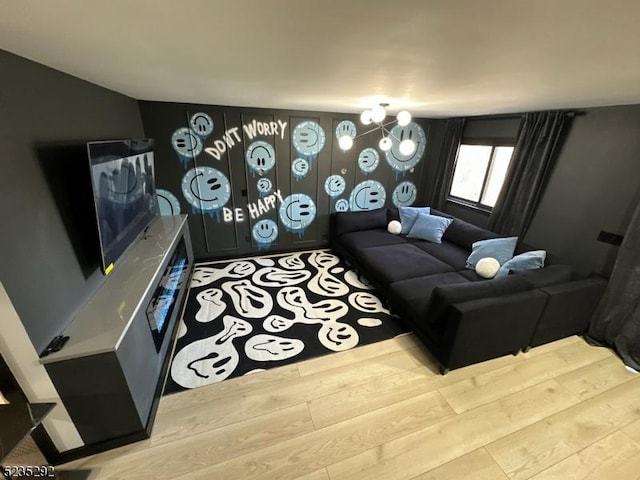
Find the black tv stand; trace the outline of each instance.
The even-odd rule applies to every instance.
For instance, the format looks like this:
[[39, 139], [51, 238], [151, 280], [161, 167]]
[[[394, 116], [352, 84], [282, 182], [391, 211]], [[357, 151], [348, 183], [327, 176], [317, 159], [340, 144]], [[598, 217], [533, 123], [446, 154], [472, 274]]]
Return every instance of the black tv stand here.
[[[140, 440], [150, 433], [163, 385], [193, 263], [193, 256], [186, 215], [169, 217], [158, 217], [150, 224], [146, 234], [154, 241], [139, 241], [130, 248], [108, 276], [93, 298], [84, 305], [61, 335], [70, 337], [64, 348], [41, 358], [74, 424], [86, 446], [104, 445], [112, 448], [116, 439]], [[166, 315], [162, 332], [153, 332], [147, 312], [168, 274], [177, 256], [184, 257], [184, 268], [180, 269], [179, 281], [173, 283], [175, 302]]]

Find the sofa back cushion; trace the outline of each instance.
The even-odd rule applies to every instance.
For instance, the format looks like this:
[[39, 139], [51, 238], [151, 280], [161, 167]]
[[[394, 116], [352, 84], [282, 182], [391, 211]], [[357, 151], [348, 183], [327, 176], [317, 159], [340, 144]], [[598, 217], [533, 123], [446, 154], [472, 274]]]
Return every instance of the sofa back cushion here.
[[386, 230], [387, 224], [387, 211], [385, 207], [380, 209], [367, 211], [345, 212], [335, 213], [334, 233], [336, 237], [346, 233], [365, 230], [369, 230], [381, 228]]
[[533, 270], [528, 270], [508, 275], [505, 279], [512, 278], [519, 278], [526, 282], [531, 288], [541, 288], [553, 285], [564, 283], [572, 280], [573, 272], [570, 265], [556, 264]]
[[490, 231], [456, 218], [454, 218], [452, 224], [448, 227], [443, 236], [443, 240], [448, 241], [467, 249], [472, 250], [472, 244], [478, 241], [502, 237], [500, 235]]

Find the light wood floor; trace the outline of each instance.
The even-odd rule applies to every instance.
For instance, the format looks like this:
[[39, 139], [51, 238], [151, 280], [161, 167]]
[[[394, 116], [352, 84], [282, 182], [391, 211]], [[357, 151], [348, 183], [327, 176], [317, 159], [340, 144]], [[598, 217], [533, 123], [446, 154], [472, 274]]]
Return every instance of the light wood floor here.
[[66, 468], [91, 468], [92, 478], [127, 479], [281, 479], [330, 480], [355, 479], [488, 480], [513, 479], [640, 479], [640, 376], [627, 372], [619, 359], [606, 349], [588, 346], [581, 338], [572, 337], [533, 349], [525, 354], [504, 357], [439, 375], [428, 355], [412, 335], [407, 336], [165, 397], [161, 402], [151, 439], [67, 464]]

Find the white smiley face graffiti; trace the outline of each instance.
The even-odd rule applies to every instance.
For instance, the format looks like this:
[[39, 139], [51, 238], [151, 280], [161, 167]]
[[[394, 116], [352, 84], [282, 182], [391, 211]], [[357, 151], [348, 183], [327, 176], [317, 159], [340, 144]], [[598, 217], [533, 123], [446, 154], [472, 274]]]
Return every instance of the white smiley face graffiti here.
[[267, 172], [275, 166], [275, 159], [276, 157], [274, 147], [268, 142], [260, 140], [252, 142], [247, 149], [246, 154], [246, 161], [249, 168], [253, 175], [257, 173], [262, 174]]
[[350, 194], [349, 205], [351, 211], [355, 211], [372, 210], [384, 207], [386, 199], [386, 192], [383, 185], [379, 182], [374, 180], [367, 180], [357, 185]]
[[405, 206], [409, 206], [413, 204], [417, 197], [417, 190], [415, 184], [409, 181], [404, 181], [399, 184], [394, 190], [392, 194], [392, 200], [393, 204], [397, 207]]
[[203, 112], [198, 112], [191, 116], [190, 121], [190, 126], [193, 132], [201, 138], [206, 139], [213, 131], [214, 127], [214, 123], [211, 117], [207, 114]]
[[324, 186], [325, 191], [329, 197], [333, 198], [339, 196], [344, 192], [346, 185], [346, 181], [342, 176], [338, 175], [330, 175], [326, 180]]
[[377, 150], [373, 148], [369, 147], [362, 150], [359, 155], [358, 160], [358, 164], [362, 172], [366, 174], [372, 173], [376, 169], [379, 164], [379, 154]]
[[228, 178], [220, 171], [211, 167], [195, 167], [187, 172], [183, 178], [182, 183], [182, 189], [185, 199], [196, 209], [203, 211], [215, 211], [220, 209], [229, 201], [231, 194], [231, 188]]
[[341, 199], [337, 200], [334, 207], [336, 212], [345, 212], [349, 210], [349, 201], [345, 199]]
[[260, 249], [270, 247], [273, 242], [278, 238], [278, 226], [273, 220], [265, 219], [257, 222], [252, 229], [252, 236], [259, 248]]
[[[404, 126], [397, 125], [393, 127], [391, 131], [392, 145], [391, 149], [385, 153], [386, 159], [389, 164], [394, 171], [400, 173], [408, 171], [417, 165], [421, 160], [426, 148], [426, 136], [424, 131], [421, 126], [414, 122], [410, 122], [408, 125]], [[416, 149], [411, 155], [404, 155], [399, 151], [400, 142], [406, 139], [412, 139], [416, 144]]]
[[315, 158], [324, 147], [326, 138], [325, 133], [321, 126], [315, 121], [303, 121], [295, 127], [292, 133], [292, 138], [293, 146], [300, 155], [306, 158]]
[[316, 208], [314, 202], [308, 195], [300, 193], [295, 193], [285, 198], [280, 207], [279, 214], [282, 223], [287, 231], [301, 235], [303, 234], [305, 229], [312, 223], [316, 215]]

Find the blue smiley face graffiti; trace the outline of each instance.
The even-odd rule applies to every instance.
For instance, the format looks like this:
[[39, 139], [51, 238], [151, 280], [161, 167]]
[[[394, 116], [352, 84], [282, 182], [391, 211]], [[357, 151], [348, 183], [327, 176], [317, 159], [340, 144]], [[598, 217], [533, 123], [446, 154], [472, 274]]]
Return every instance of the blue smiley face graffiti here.
[[172, 193], [167, 190], [163, 189], [156, 189], [156, 193], [159, 211], [160, 216], [166, 216], [179, 215], [181, 212], [181, 207], [178, 198]]
[[183, 178], [182, 183], [182, 191], [185, 198], [192, 207], [192, 213], [207, 213], [213, 217], [215, 215], [220, 222], [219, 213], [222, 208], [229, 200], [231, 196], [231, 187], [228, 179], [225, 174], [218, 170], [211, 167], [195, 167], [187, 172]]
[[200, 138], [189, 128], [184, 127], [178, 129], [172, 134], [171, 141], [173, 147], [184, 167], [186, 168], [188, 162], [192, 161], [195, 158], [202, 152], [203, 146]]
[[367, 180], [360, 183], [350, 192], [349, 205], [351, 211], [355, 211], [372, 210], [384, 207], [386, 199], [386, 192], [383, 185], [379, 182], [374, 180]]
[[264, 197], [269, 194], [270, 194], [273, 188], [272, 182], [270, 179], [266, 178], [261, 178], [256, 182], [256, 187], [260, 197]]
[[379, 154], [377, 150], [373, 148], [369, 147], [362, 150], [359, 155], [358, 160], [358, 164], [362, 172], [366, 174], [372, 173], [377, 167], [379, 163]]
[[297, 234], [302, 237], [304, 230], [314, 221], [316, 214], [316, 208], [314, 202], [308, 195], [300, 193], [295, 193], [286, 197], [282, 203], [279, 210], [279, 214], [282, 224], [288, 232]]
[[397, 185], [392, 194], [392, 200], [393, 204], [397, 207], [406, 206], [411, 206], [415, 201], [417, 197], [417, 190], [415, 184], [409, 181], [404, 181]]
[[[421, 160], [426, 148], [426, 138], [425, 133], [421, 126], [414, 122], [410, 122], [408, 125], [404, 126], [397, 125], [393, 127], [391, 131], [392, 145], [391, 149], [385, 153], [386, 159], [389, 164], [396, 174], [405, 172], [415, 167]], [[416, 149], [411, 155], [403, 155], [399, 150], [400, 142], [406, 139], [412, 139], [416, 144]]]
[[349, 210], [349, 204], [348, 200], [344, 199], [340, 199], [338, 200], [337, 200], [334, 207], [336, 212], [345, 212]]
[[261, 140], [252, 142], [247, 149], [246, 154], [246, 162], [253, 176], [257, 174], [261, 175], [269, 171], [275, 166], [276, 158], [274, 147], [269, 143]]
[[292, 133], [292, 142], [295, 149], [301, 157], [310, 160], [315, 159], [324, 146], [326, 140], [325, 133], [321, 126], [316, 121], [303, 121], [295, 127]]
[[310, 169], [309, 163], [306, 159], [300, 158], [296, 158], [292, 163], [292, 168], [291, 166], [292, 173], [295, 179], [299, 180], [306, 176]]
[[340, 195], [344, 192], [346, 185], [346, 181], [342, 176], [338, 175], [330, 175], [326, 180], [324, 186], [325, 191], [329, 197], [334, 198]]
[[343, 120], [337, 125], [335, 133], [336, 139], [340, 140], [339, 139], [344, 136], [348, 136], [353, 139], [357, 136], [357, 129], [355, 123], [349, 120]]
[[190, 127], [193, 132], [197, 135], [203, 139], [208, 138], [213, 131], [214, 127], [214, 123], [211, 117], [207, 114], [203, 112], [198, 112], [191, 116], [190, 121]]
[[272, 219], [265, 219], [257, 222], [252, 229], [252, 236], [256, 243], [259, 249], [268, 249], [277, 238], [278, 236], [278, 226]]

